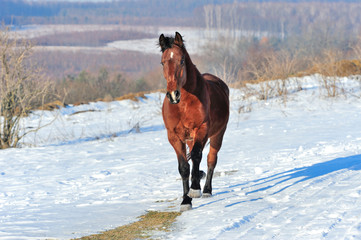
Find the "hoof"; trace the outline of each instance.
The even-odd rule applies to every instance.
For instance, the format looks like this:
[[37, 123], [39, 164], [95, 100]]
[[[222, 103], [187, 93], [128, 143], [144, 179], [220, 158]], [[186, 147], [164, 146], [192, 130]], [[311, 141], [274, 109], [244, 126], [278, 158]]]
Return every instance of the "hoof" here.
[[180, 207], [180, 212], [182, 212], [187, 211], [192, 209], [192, 205], [190, 204], [182, 204]]
[[201, 195], [201, 190], [199, 189], [192, 189], [192, 187], [189, 191], [188, 196], [191, 198], [200, 198], [202, 194]]
[[202, 198], [208, 198], [212, 197], [212, 194], [210, 193], [203, 193]]

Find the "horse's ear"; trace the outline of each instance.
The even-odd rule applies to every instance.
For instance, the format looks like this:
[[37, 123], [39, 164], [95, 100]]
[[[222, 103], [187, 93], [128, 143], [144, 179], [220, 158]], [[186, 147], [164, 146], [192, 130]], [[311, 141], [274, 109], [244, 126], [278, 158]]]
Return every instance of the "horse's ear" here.
[[175, 38], [174, 43], [180, 47], [183, 47], [183, 40], [181, 35], [179, 34], [181, 33], [176, 32], [175, 34]]
[[166, 40], [164, 34], [161, 34], [159, 38], [159, 46], [161, 47], [161, 51], [164, 52], [166, 48]]

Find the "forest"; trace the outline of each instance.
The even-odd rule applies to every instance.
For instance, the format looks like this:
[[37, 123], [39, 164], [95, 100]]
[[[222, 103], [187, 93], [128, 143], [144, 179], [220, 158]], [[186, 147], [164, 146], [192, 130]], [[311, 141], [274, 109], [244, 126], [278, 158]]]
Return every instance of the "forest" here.
[[191, 0], [179, 1], [174, 0], [166, 1], [158, 0], [122, 1], [100, 2], [70, 2], [60, 1], [54, 2], [36, 1], [36, 2], [21, 0], [16, 1], [12, 0], [3, 0], [0, 12], [0, 18], [7, 24], [21, 25], [24, 24], [43, 24], [47, 23], [78, 24], [132, 24], [136, 23], [149, 24], [154, 24], [158, 23], [160, 25], [167, 24], [167, 21], [157, 22], [160, 20], [169, 18], [176, 19], [180, 23], [185, 24], [182, 19], [187, 18], [187, 24], [191, 24], [190, 18], [195, 16], [193, 14], [196, 9], [208, 4], [232, 3], [232, 0], [207, 0], [195, 1]]
[[341, 2], [348, 3], [357, 3], [357, 0], [324, 0], [320, 1], [308, 0], [261, 0], [257, 1], [243, 0], [199, 0], [201, 1], [187, 0], [182, 1], [172, 0], [165, 1], [159, 0], [140, 0], [136, 1], [126, 0], [122, 0], [107, 2], [83, 2], [49, 1], [13, 0], [3, 0], [1, 3], [0, 14], [0, 18], [6, 25], [43, 24], [49, 23], [60, 24], [137, 24], [151, 24], [166, 25], [175, 23], [170, 23], [165, 19], [172, 19], [177, 24], [197, 26], [204, 25], [203, 19], [199, 15], [203, 15], [203, 7], [209, 5], [216, 5], [221, 6], [225, 4], [235, 4], [239, 3], [250, 4], [258, 3], [262, 4], [269, 3], [271, 4], [279, 2], [292, 3], [305, 3], [309, 4], [314, 2], [329, 3]]

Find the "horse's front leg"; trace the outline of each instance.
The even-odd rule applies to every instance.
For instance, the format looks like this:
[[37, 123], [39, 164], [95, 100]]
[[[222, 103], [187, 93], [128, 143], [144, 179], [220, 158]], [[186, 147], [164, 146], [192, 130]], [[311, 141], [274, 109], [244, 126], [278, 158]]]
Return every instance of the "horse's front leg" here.
[[201, 190], [200, 181], [202, 177], [202, 175], [199, 169], [202, 157], [202, 153], [204, 146], [207, 141], [208, 126], [207, 123], [203, 123], [201, 127], [194, 133], [194, 144], [191, 151], [191, 158], [193, 163], [192, 174], [192, 179], [191, 187], [188, 194], [191, 198], [197, 198], [201, 197]]
[[186, 211], [192, 209], [192, 198], [188, 194], [190, 190], [189, 185], [190, 166], [188, 162], [186, 157], [182, 155], [177, 155], [178, 159], [178, 169], [182, 179], [183, 187], [183, 202], [182, 200], [180, 211]]
[[192, 198], [188, 196], [189, 188], [190, 164], [189, 166], [189, 164], [186, 155], [186, 147], [185, 143], [182, 142], [175, 133], [168, 132], [168, 137], [169, 141], [173, 147], [177, 155], [178, 163], [178, 169], [182, 179], [183, 187], [183, 202], [182, 200], [180, 211], [184, 211], [192, 209]]

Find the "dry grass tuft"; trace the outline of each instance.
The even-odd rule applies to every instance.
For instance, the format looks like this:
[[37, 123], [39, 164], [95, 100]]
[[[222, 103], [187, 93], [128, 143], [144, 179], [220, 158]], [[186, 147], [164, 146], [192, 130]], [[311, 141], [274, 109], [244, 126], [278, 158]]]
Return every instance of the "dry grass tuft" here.
[[139, 97], [140, 98], [146, 99], [147, 97], [144, 95], [147, 94], [155, 92], [165, 92], [164, 88], [159, 90], [148, 91], [144, 91], [136, 93], [131, 93], [124, 95], [120, 97], [115, 98], [116, 101], [127, 100], [139, 101]]
[[145, 97], [146, 92], [140, 92], [136, 93], [131, 93], [124, 95], [120, 97], [115, 98], [116, 101], [127, 100], [139, 101], [139, 97], [140, 98], [146, 99], [146, 95]]
[[337, 76], [341, 77], [361, 74], [361, 60], [341, 60], [339, 61], [333, 61], [326, 63], [319, 64], [315, 64], [312, 68], [305, 72], [303, 75], [311, 75], [317, 73], [327, 76]]
[[120, 239], [124, 240], [141, 239], [146, 239], [151, 237], [151, 231], [161, 231], [168, 232], [170, 231], [170, 227], [175, 220], [180, 214], [179, 212], [167, 212], [149, 211], [147, 214], [140, 216], [140, 220], [136, 222], [123, 226], [117, 228], [113, 230], [106, 231], [100, 234], [97, 234], [81, 238], [81, 240], [106, 239]]
[[63, 107], [67, 106], [61, 101], [58, 100], [45, 104], [37, 109], [42, 110], [47, 110], [52, 111], [50, 110], [58, 109], [62, 107]]

